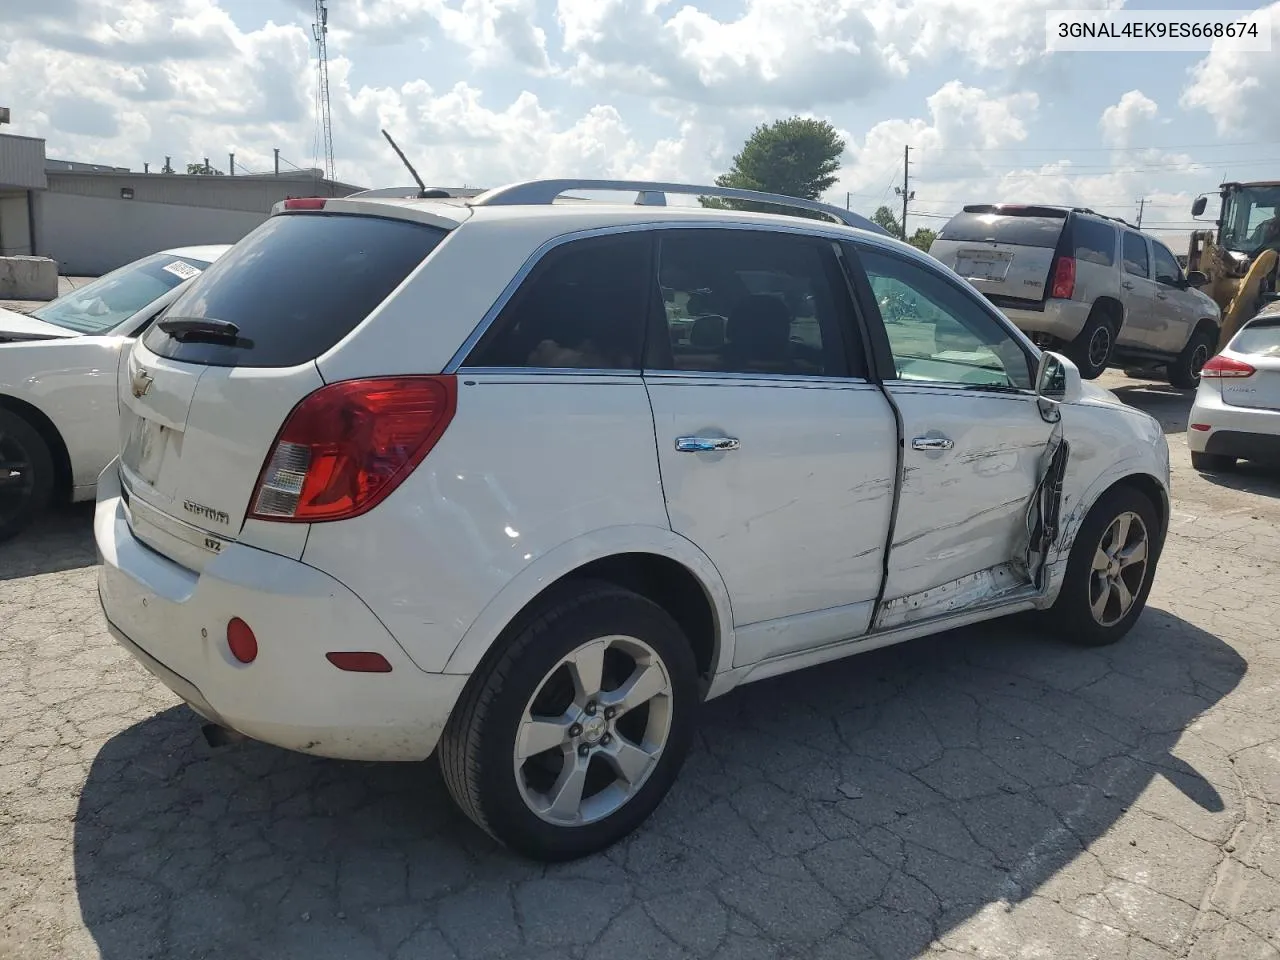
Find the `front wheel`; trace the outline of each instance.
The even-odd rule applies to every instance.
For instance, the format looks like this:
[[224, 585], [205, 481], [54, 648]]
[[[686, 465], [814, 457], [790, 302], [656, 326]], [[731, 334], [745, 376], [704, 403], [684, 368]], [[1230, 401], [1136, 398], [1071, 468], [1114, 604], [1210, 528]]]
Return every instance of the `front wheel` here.
[[1050, 612], [1050, 620], [1069, 641], [1085, 646], [1103, 646], [1117, 642], [1128, 633], [1144, 609], [1154, 576], [1159, 545], [1157, 512], [1150, 499], [1132, 487], [1120, 486], [1105, 493], [1090, 511], [1074, 539], [1062, 588]]
[[1194, 389], [1198, 387], [1201, 379], [1201, 371], [1212, 355], [1217, 343], [1217, 334], [1206, 329], [1199, 329], [1194, 333], [1177, 358], [1169, 364], [1167, 371], [1169, 383], [1174, 387], [1180, 389]]
[[0, 541], [10, 539], [27, 526], [49, 503], [55, 487], [55, 475], [53, 459], [43, 438], [28, 422], [11, 411], [0, 409]]
[[442, 735], [437, 754], [446, 784], [456, 803], [475, 823], [500, 842], [533, 859], [552, 861], [576, 859], [606, 848], [638, 827], [657, 807], [673, 783], [691, 742], [700, 697], [695, 663], [687, 637], [663, 609], [644, 597], [609, 584], [585, 583], [547, 603], [504, 640], [473, 677]]

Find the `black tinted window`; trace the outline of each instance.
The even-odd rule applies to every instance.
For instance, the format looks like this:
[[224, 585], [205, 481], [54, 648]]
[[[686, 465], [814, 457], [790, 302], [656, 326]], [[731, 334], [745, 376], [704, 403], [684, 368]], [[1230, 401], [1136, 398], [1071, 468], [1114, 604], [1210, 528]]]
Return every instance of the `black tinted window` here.
[[845, 376], [849, 370], [840, 327], [849, 318], [847, 289], [830, 243], [791, 234], [740, 230], [676, 230], [660, 232], [659, 269], [667, 337], [652, 344], [648, 366], [659, 369], [780, 375]]
[[1154, 254], [1155, 278], [1159, 281], [1171, 284], [1178, 284], [1182, 278], [1182, 273], [1177, 261], [1171, 252], [1160, 243], [1153, 241], [1151, 245]]
[[950, 219], [939, 234], [938, 239], [968, 242], [992, 242], [1015, 245], [1054, 248], [1065, 225], [1065, 216], [1025, 216], [991, 213], [979, 213], [963, 212]]
[[1144, 277], [1149, 276], [1149, 260], [1145, 238], [1138, 234], [1126, 231], [1123, 235], [1122, 246], [1122, 256], [1125, 272], [1134, 275]]
[[237, 326], [239, 342], [180, 342], [155, 325], [145, 335], [145, 345], [160, 356], [217, 366], [290, 367], [316, 358], [338, 342], [373, 311], [443, 239], [446, 231], [422, 224], [373, 217], [308, 213], [276, 215], [259, 226], [194, 282], [165, 312], [165, 318], [183, 317], [229, 321]]
[[1082, 217], [1078, 217], [1073, 220], [1071, 230], [1072, 254], [1075, 259], [1105, 266], [1114, 266], [1115, 260], [1117, 230], [1113, 225]]
[[650, 267], [651, 238], [643, 232], [571, 241], [552, 250], [541, 260], [502, 311], [466, 361], [467, 366], [602, 369], [639, 369], [647, 311], [654, 297]]

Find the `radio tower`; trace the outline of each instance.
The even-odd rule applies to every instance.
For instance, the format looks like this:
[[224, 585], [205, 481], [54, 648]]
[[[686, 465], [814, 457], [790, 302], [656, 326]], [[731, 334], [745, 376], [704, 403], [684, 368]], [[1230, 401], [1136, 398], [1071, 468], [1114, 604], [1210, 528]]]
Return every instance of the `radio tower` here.
[[325, 0], [316, 0], [316, 19], [313, 25], [313, 35], [317, 43], [318, 50], [317, 73], [318, 90], [317, 101], [322, 129], [324, 156], [324, 173], [326, 178], [332, 182], [335, 178], [335, 169], [330, 102], [327, 51], [327, 19], [328, 13]]

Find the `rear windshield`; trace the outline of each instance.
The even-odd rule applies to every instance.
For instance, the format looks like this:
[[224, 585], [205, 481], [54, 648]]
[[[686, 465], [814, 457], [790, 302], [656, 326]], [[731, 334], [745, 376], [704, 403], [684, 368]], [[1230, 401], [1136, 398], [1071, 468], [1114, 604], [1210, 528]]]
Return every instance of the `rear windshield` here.
[[154, 325], [143, 340], [148, 349], [169, 359], [217, 366], [284, 367], [304, 363], [323, 354], [365, 319], [445, 237], [446, 230], [407, 221], [352, 215], [307, 213], [278, 215], [269, 219], [229, 251], [173, 302], [163, 319], [186, 318], [228, 321], [238, 328], [236, 341], [177, 340]]
[[1028, 216], [991, 212], [966, 212], [955, 215], [943, 228], [937, 239], [965, 242], [991, 242], [1014, 245], [1052, 248], [1056, 247], [1065, 222], [1065, 214], [1058, 216]]
[[1245, 327], [1234, 339], [1230, 345], [1231, 350], [1240, 353], [1280, 358], [1280, 318], [1273, 320], [1257, 321]]

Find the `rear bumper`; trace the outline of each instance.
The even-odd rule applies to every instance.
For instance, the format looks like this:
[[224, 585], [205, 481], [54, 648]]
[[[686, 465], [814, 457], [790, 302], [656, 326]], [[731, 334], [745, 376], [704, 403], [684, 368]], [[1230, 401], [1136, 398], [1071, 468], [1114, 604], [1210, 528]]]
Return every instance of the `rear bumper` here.
[[1034, 310], [1005, 306], [999, 308], [1019, 329], [1028, 334], [1043, 334], [1068, 342], [1073, 340], [1082, 332], [1090, 311], [1090, 305], [1072, 300], [1050, 299], [1043, 304], [1043, 310]]
[[[1199, 388], [1189, 416], [1187, 436], [1188, 447], [1192, 452], [1232, 456], [1242, 459], [1280, 461], [1280, 411], [1231, 406], [1224, 403], [1216, 386], [1210, 385]], [[1196, 424], [1208, 426], [1208, 430], [1193, 429]]]
[[[119, 483], [114, 465], [100, 479], [94, 533], [100, 558], [99, 596], [112, 636], [157, 678], [202, 716], [246, 736], [292, 750], [324, 756], [360, 760], [422, 760], [431, 754], [467, 677], [421, 672], [364, 604], [340, 583], [301, 562], [238, 544], [229, 544], [202, 572], [191, 571], [148, 548], [132, 535], [120, 500]], [[242, 617], [255, 632], [260, 650], [256, 659], [247, 666], [234, 659], [226, 643], [226, 624], [231, 617]], [[324, 654], [337, 651], [379, 652], [393, 666], [390, 673], [350, 673], [332, 666]]]

